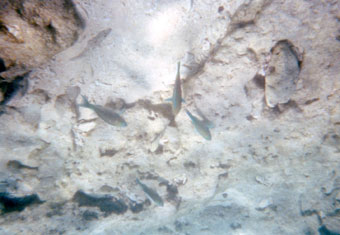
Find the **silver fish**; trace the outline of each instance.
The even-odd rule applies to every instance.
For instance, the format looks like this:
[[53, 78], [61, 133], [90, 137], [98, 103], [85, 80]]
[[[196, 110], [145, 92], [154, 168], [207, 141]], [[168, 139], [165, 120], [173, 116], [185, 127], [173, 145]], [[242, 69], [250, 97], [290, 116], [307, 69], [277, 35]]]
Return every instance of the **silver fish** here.
[[89, 103], [89, 102], [85, 96], [81, 96], [83, 97], [83, 102], [80, 106], [91, 109], [96, 112], [97, 115], [102, 119], [109, 124], [114, 125], [112, 126], [126, 127], [127, 125], [126, 121], [118, 114], [112, 110], [108, 108], [106, 108], [102, 106]]
[[144, 184], [137, 178], [136, 179], [136, 183], [140, 185], [142, 189], [148, 197], [152, 199], [152, 201], [154, 201], [157, 205], [162, 206], [164, 205], [164, 203], [162, 199], [156, 191], [151, 188], [150, 188]]
[[205, 121], [200, 120], [189, 112], [188, 110], [185, 110], [187, 114], [190, 118], [195, 128], [201, 136], [207, 140], [211, 140], [211, 134], [209, 128], [209, 124]]
[[175, 84], [172, 97], [166, 100], [172, 102], [172, 107], [174, 117], [175, 116], [179, 113], [183, 99], [182, 96], [181, 84], [180, 73], [180, 62], [178, 62], [177, 69], [177, 73], [176, 77]]

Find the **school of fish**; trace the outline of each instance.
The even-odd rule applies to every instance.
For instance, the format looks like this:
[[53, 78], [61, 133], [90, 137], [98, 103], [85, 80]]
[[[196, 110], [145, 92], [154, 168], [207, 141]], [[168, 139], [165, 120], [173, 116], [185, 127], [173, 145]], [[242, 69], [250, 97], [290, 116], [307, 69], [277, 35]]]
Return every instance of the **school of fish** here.
[[[107, 123], [114, 126], [121, 127], [127, 127], [127, 122], [118, 113], [109, 108], [103, 106], [90, 103], [85, 96], [82, 96], [83, 100], [83, 103], [78, 105], [81, 107], [87, 108], [92, 110], [103, 120]], [[180, 67], [181, 65], [179, 61], [177, 64], [177, 71], [172, 97], [165, 100], [171, 102], [171, 107], [174, 120], [179, 113], [182, 107], [182, 103], [184, 100], [182, 96], [182, 92], [180, 72]], [[189, 111], [186, 108], [185, 111], [190, 119], [193, 125], [196, 130], [203, 138], [207, 140], [213, 139], [209, 130], [212, 126], [210, 122], [204, 118], [202, 120], [195, 116]], [[163, 206], [164, 204], [163, 200], [156, 190], [149, 187], [136, 178], [136, 182], [142, 189], [147, 196], [152, 201], [159, 206]]]

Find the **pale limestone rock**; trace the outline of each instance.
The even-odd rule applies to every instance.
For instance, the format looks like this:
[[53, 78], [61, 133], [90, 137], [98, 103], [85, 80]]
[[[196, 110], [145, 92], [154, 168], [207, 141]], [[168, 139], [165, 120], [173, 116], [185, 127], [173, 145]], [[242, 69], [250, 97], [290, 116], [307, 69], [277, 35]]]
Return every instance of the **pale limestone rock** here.
[[297, 50], [292, 43], [287, 40], [283, 40], [278, 42], [271, 50], [271, 57], [266, 74], [265, 83], [265, 92], [266, 102], [268, 106], [272, 108], [279, 104], [283, 104], [288, 102], [293, 94], [295, 93], [300, 71], [300, 62], [301, 60]]
[[[339, 27], [339, 4], [335, 1], [253, 1], [92, 1], [75, 1], [76, 6], [87, 21], [84, 33], [75, 45], [57, 55], [54, 60], [29, 74], [30, 87], [24, 98], [14, 98], [8, 105], [25, 108], [28, 113], [31, 105], [40, 107], [40, 122], [35, 130], [17, 112], [0, 115], [0, 137], [0, 164], [1, 178], [13, 182], [6, 187], [14, 194], [36, 192], [46, 203], [0, 217], [1, 232], [48, 234], [58, 233], [73, 234], [249, 234], [318, 234], [320, 229], [327, 229], [335, 233], [338, 229], [339, 155], [338, 141], [339, 131], [339, 59], [340, 42], [336, 39]], [[275, 93], [275, 108], [267, 107], [265, 84], [270, 63], [270, 51], [277, 42], [287, 39], [304, 52], [301, 70], [287, 101], [288, 93]], [[182, 107], [195, 111], [199, 110], [216, 125], [212, 130], [213, 141], [207, 142], [194, 132], [190, 121], [183, 110], [177, 115], [175, 122], [171, 121], [171, 106], [163, 100], [171, 95], [178, 60], [183, 64], [182, 80], [185, 102]], [[131, 207], [124, 214], [107, 215], [94, 206], [83, 207], [71, 200], [79, 189], [93, 196], [106, 194], [122, 200]], [[117, 109], [126, 109], [122, 114], [128, 123], [126, 128], [113, 127], [100, 120], [91, 110], [80, 108], [80, 113], [73, 109], [72, 101], [82, 102], [77, 93], [88, 96], [91, 101]], [[165, 206], [159, 207], [145, 200], [145, 196], [135, 182], [136, 176], [156, 189], [163, 198]], [[7, 160], [15, 159], [39, 167], [38, 174], [11, 173], [6, 167]], [[14, 182], [22, 182], [26, 187], [16, 188]], [[97, 215], [90, 221], [86, 215]]]

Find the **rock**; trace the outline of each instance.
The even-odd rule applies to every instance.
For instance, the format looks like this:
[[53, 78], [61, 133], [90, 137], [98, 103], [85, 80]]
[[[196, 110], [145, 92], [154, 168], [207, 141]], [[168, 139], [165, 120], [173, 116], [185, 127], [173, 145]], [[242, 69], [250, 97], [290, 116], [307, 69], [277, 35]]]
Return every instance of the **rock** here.
[[0, 102], [8, 102], [8, 96], [14, 96], [9, 87], [17, 86], [16, 80], [24, 78], [31, 70], [49, 61], [53, 56], [71, 46], [78, 38], [84, 27], [84, 23], [77, 12], [71, 0], [55, 0], [42, 2], [38, 0], [3, 0], [0, 4]]
[[318, 230], [319, 234], [322, 235], [339, 235], [340, 233], [329, 230], [324, 224], [323, 226], [321, 226]]
[[96, 212], [87, 210], [83, 213], [83, 219], [87, 221], [89, 221], [98, 219], [98, 214]]
[[279, 40], [271, 50], [271, 58], [268, 67], [265, 80], [265, 92], [266, 102], [268, 106], [273, 108], [278, 104], [282, 104], [287, 103], [290, 99], [290, 97], [294, 94], [299, 77], [301, 60], [301, 57], [298, 53], [298, 51], [290, 41], [286, 40]]
[[85, 193], [81, 191], [77, 191], [73, 197], [73, 201], [77, 202], [79, 206], [81, 206], [98, 207], [103, 213], [104, 211], [106, 216], [112, 213], [118, 214], [122, 214], [126, 212], [128, 207], [127, 206], [122, 200], [109, 196], [92, 196]]
[[5, 66], [6, 71], [1, 73], [0, 76], [6, 79], [10, 79], [16, 76], [21, 75], [49, 60], [54, 55], [72, 45], [79, 35], [84, 25], [73, 5], [72, 1], [68, 0], [43, 2], [35, 0], [13, 1], [3, 0], [0, 4], [0, 20], [1, 25], [0, 30], [0, 54]]
[[[269, 1], [265, 0], [215, 1], [82, 1], [76, 0], [74, 5], [86, 22], [86, 29], [72, 46], [55, 55], [52, 60], [32, 70], [22, 81], [28, 81], [28, 88], [24, 97], [17, 95], [0, 108], [8, 112], [0, 116], [0, 192], [7, 192], [18, 197], [35, 194], [49, 202], [0, 217], [0, 234], [144, 234], [152, 235], [164, 233], [185, 234], [259, 234], [267, 235], [278, 234], [301, 234], [338, 233], [339, 188], [340, 84], [340, 44], [337, 38], [340, 27], [338, 1]], [[125, 129], [108, 126], [92, 110], [76, 107], [81, 101], [79, 94], [122, 113], [129, 125]], [[196, 135], [184, 110], [199, 110], [216, 125], [210, 130], [214, 139], [208, 142]], [[181, 74], [184, 103], [174, 121], [170, 105], [164, 100], [171, 96], [178, 60], [183, 64]], [[165, 202], [163, 207], [155, 206], [135, 182], [136, 176], [144, 180], [161, 195]], [[12, 160], [38, 169], [12, 170], [5, 165]], [[47, 41], [38, 41], [37, 46], [53, 41], [51, 35], [47, 33]], [[36, 29], [44, 33], [44, 21]], [[0, 72], [8, 68], [0, 61]], [[38, 61], [50, 56], [44, 52]], [[40, 1], [43, 7], [52, 2]], [[303, 50], [303, 61], [298, 57]]]

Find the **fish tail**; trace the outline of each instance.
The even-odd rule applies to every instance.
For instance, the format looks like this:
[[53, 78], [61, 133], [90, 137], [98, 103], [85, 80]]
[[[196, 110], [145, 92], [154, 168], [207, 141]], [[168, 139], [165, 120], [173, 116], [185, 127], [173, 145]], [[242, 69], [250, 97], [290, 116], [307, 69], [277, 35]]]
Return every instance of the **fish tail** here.
[[190, 118], [192, 120], [193, 120], [193, 116], [186, 108], [185, 111]]
[[82, 95], [83, 100], [83, 104], [82, 102], [79, 106], [86, 107], [86, 108], [90, 108], [91, 105], [86, 97]]
[[177, 77], [181, 76], [180, 75], [180, 63], [181, 65], [180, 60], [177, 64]]

